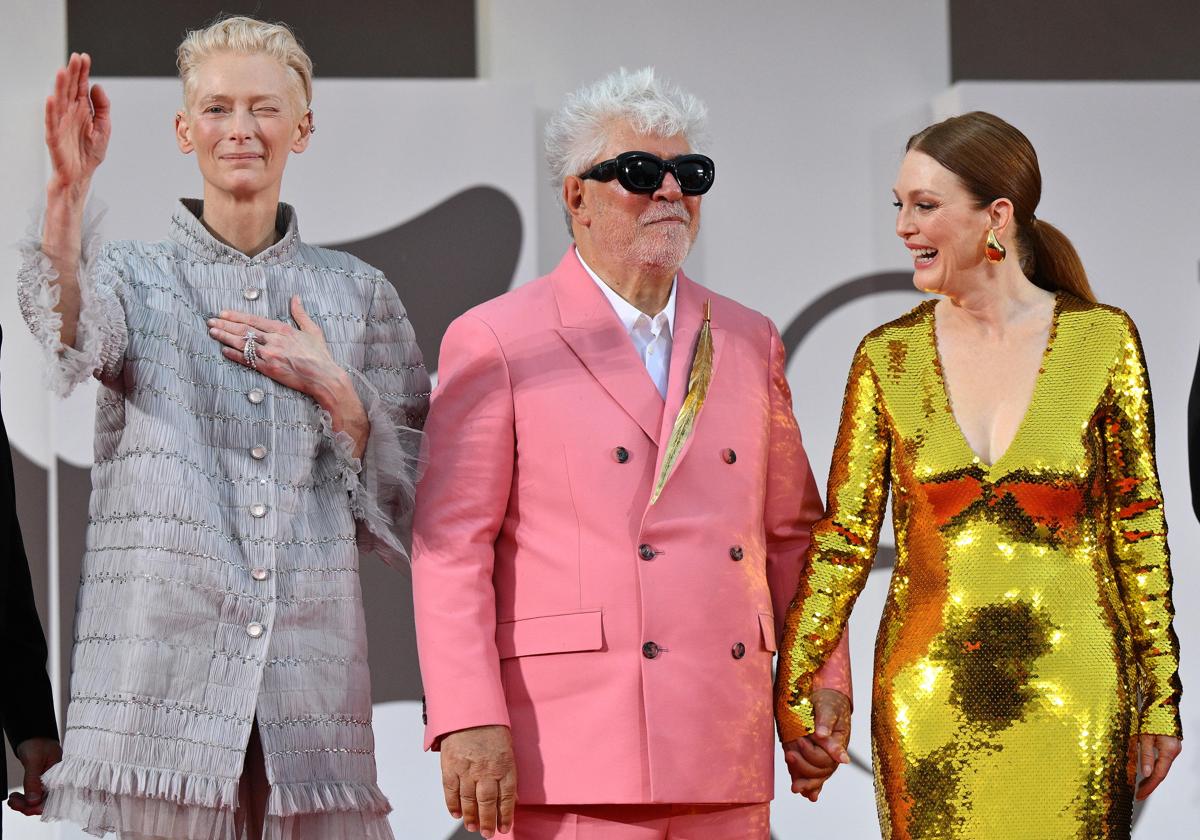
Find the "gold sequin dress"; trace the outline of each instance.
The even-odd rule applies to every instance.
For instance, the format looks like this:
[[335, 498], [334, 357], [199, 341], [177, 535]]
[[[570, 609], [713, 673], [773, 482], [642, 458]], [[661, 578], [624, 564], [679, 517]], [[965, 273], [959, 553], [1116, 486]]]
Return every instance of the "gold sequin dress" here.
[[872, 738], [877, 803], [883, 835], [890, 840], [1086, 840], [1129, 837], [1137, 732], [1180, 736], [1178, 644], [1174, 631], [1166, 527], [1154, 456], [1152, 408], [1142, 349], [1134, 325], [1123, 312], [1060, 293], [1032, 401], [1009, 449], [992, 466], [982, 462], [969, 447], [951, 411], [935, 340], [933, 299], [865, 337], [853, 359], [830, 475], [826, 517], [814, 527], [807, 571], [789, 611], [779, 667], [777, 715], [785, 741], [810, 732], [812, 676], [833, 649], [871, 569], [890, 486], [897, 558], [877, 638], [873, 683]]

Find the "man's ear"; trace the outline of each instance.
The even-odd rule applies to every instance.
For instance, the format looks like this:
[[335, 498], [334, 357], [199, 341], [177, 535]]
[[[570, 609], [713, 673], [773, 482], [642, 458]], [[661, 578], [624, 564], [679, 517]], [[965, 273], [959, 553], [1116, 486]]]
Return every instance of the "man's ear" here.
[[568, 214], [574, 223], [586, 227], [590, 225], [590, 210], [586, 202], [584, 192], [584, 181], [577, 176], [571, 175], [564, 179], [562, 187], [562, 200]]
[[190, 126], [187, 120], [187, 115], [185, 111], [181, 110], [176, 113], [175, 120], [175, 134], [178, 147], [182, 153], [187, 154], [194, 152], [195, 148], [190, 138]]

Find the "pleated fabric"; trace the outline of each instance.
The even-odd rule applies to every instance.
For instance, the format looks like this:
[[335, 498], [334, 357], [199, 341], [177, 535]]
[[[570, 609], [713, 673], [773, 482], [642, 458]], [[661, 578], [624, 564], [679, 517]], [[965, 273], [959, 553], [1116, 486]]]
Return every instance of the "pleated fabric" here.
[[[47, 774], [46, 819], [72, 820], [98, 836], [108, 832], [135, 839], [233, 840], [243, 834], [235, 812], [247, 740], [257, 717], [270, 787], [265, 836], [271, 840], [393, 837], [385, 819], [390, 807], [376, 781], [366, 638], [358, 571], [359, 549], [371, 549], [392, 564], [402, 564], [430, 385], [412, 326], [393, 286], [377, 270], [348, 254], [301, 242], [293, 209], [281, 203], [277, 219], [281, 241], [252, 258], [214, 239], [200, 221], [202, 202], [183, 200], [172, 217], [169, 238], [158, 242], [118, 241], [101, 245], [89, 218], [80, 275], [82, 306], [75, 348], [61, 345], [56, 273], [41, 251], [36, 230], [23, 241], [18, 290], [23, 315], [49, 357], [47, 384], [63, 396], [93, 373], [100, 379], [87, 544], [78, 603], [63, 761]], [[205, 321], [223, 310], [238, 310], [290, 323], [289, 301], [296, 293], [323, 333], [336, 362], [349, 372], [372, 425], [363, 459], [353, 458], [353, 442], [310, 397], [224, 358]]]

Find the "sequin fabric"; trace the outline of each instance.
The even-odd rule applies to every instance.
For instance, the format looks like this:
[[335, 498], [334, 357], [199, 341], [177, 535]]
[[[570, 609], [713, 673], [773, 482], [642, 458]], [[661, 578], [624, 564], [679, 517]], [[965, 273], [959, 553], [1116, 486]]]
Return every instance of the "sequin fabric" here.
[[872, 565], [890, 487], [897, 557], [877, 638], [873, 681], [872, 738], [877, 801], [883, 836], [892, 840], [1021, 840], [1129, 838], [1134, 769], [1133, 734], [1180, 735], [1177, 637], [1172, 629], [1171, 576], [1161, 493], [1155, 465], [1150, 389], [1137, 330], [1124, 312], [1059, 293], [1049, 342], [1029, 408], [1009, 449], [991, 466], [974, 455], [953, 417], [936, 350], [933, 300], [867, 335], [853, 358], [830, 475], [826, 516], [814, 528], [808, 568], [788, 613], [779, 669], [777, 713], [781, 734], [786, 741], [810, 732], [812, 675], [836, 644]]

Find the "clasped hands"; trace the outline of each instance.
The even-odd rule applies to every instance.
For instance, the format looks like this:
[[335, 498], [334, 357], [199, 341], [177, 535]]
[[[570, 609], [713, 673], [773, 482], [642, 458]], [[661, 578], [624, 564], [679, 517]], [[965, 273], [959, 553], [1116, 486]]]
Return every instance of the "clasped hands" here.
[[[443, 792], [447, 809], [454, 818], [461, 818], [468, 831], [477, 831], [487, 838], [511, 830], [516, 803], [517, 777], [511, 732], [507, 726], [491, 725], [456, 731], [443, 737], [440, 744], [440, 754]], [[849, 698], [834, 689], [818, 689], [812, 694], [816, 730], [810, 735], [784, 744], [785, 757], [792, 779], [792, 791], [816, 802], [823, 784], [840, 765], [850, 761], [847, 749], [850, 732], [851, 703]]]
[[839, 766], [851, 762], [847, 751], [851, 724], [851, 701], [847, 696], [833, 689], [818, 689], [812, 692], [811, 700], [814, 712], [814, 731], [808, 735], [783, 744], [785, 760], [792, 780], [791, 790], [815, 803], [825, 782]]

